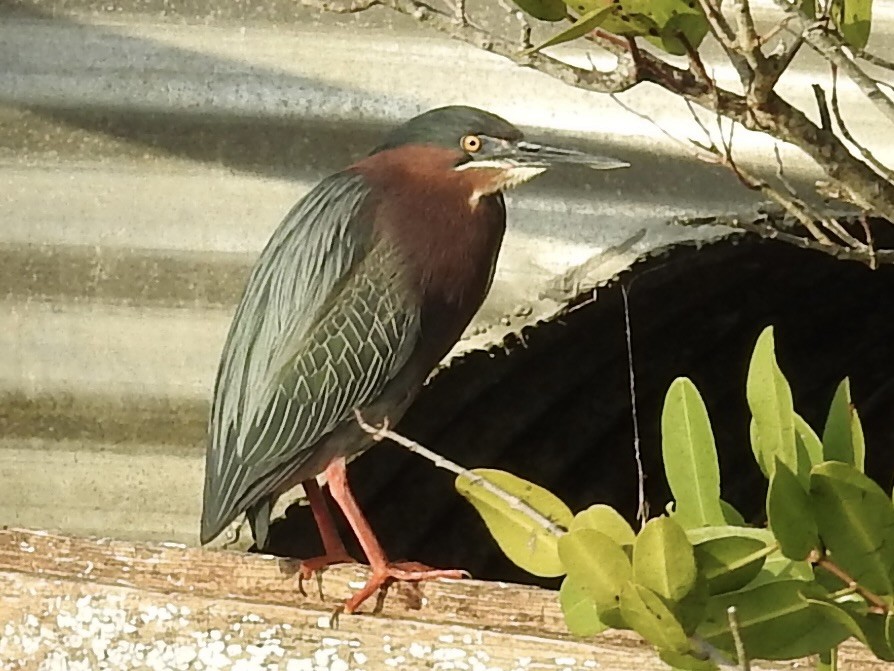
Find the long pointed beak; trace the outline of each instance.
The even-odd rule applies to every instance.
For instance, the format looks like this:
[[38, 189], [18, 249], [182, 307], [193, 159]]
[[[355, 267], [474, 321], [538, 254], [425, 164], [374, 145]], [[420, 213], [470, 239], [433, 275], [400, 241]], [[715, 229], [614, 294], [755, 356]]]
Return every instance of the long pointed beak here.
[[527, 142], [520, 141], [511, 144], [506, 149], [504, 157], [526, 166], [547, 168], [560, 164], [570, 164], [585, 165], [593, 169], [602, 170], [609, 170], [629, 167], [629, 163], [615, 158], [590, 154], [583, 152]]

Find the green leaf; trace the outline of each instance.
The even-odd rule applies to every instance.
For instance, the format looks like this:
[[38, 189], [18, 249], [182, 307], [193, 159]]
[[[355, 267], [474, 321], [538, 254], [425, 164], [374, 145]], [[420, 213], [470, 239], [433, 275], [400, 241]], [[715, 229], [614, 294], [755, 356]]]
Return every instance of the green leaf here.
[[574, 636], [587, 637], [598, 634], [608, 628], [606, 624], [601, 621], [595, 603], [584, 586], [576, 582], [573, 578], [566, 576], [563, 581], [559, 593], [560, 603], [568, 629]]
[[857, 51], [862, 50], [867, 44], [871, 29], [872, 0], [832, 0], [830, 7], [830, 15], [838, 28], [845, 43]]
[[512, 0], [524, 13], [537, 19], [545, 21], [554, 22], [560, 21], [564, 19], [567, 13], [565, 3], [561, 0]]
[[877, 484], [853, 466], [835, 461], [829, 461], [812, 468], [810, 480], [810, 493], [821, 539], [831, 556], [831, 560], [861, 585], [879, 594], [890, 595], [894, 592], [892, 577], [894, 570], [894, 504]]
[[752, 538], [761, 541], [765, 545], [772, 545], [776, 542], [773, 534], [767, 529], [762, 529], [750, 527], [734, 526], [713, 526], [711, 527], [696, 528], [686, 530], [687, 537], [693, 545], [697, 545], [713, 539], [732, 537], [739, 537]]
[[688, 636], [692, 635], [703, 620], [706, 606], [709, 597], [708, 582], [702, 575], [697, 575], [694, 586], [682, 599], [675, 603], [664, 601], [674, 614]]
[[662, 417], [662, 450], [667, 479], [676, 502], [676, 514], [684, 526], [704, 526], [724, 523], [724, 517], [720, 502], [720, 472], [714, 439], [706, 407], [695, 385], [686, 378], [677, 378], [671, 385], [666, 395]]
[[865, 453], [865, 444], [862, 427], [858, 414], [852, 403], [848, 377], [839, 384], [833, 397], [824, 430], [822, 443], [825, 460], [839, 461], [856, 466], [858, 470], [864, 471]]
[[595, 9], [584, 14], [569, 28], [551, 37], [541, 44], [527, 50], [525, 53], [534, 53], [546, 48], [567, 42], [582, 37], [600, 26], [611, 14], [615, 7], [609, 6]]
[[721, 509], [723, 513], [724, 524], [734, 526], [745, 526], [745, 521], [743, 517], [732, 505], [722, 499], [720, 502]]
[[894, 612], [886, 615], [864, 612], [858, 613], [849, 611], [851, 616], [863, 632], [863, 637], [857, 637], [866, 644], [878, 658], [887, 661], [894, 661]]
[[606, 534], [592, 529], [580, 529], [566, 534], [558, 540], [558, 553], [565, 570], [570, 578], [590, 595], [600, 613], [616, 608], [622, 587], [632, 576], [632, 568], [630, 560], [621, 546]]
[[690, 652], [689, 640], [682, 626], [673, 613], [657, 594], [643, 585], [628, 582], [623, 587], [620, 597], [621, 614], [627, 624], [643, 637], [647, 641], [662, 651], [668, 651], [683, 654]]
[[743, 536], [728, 536], [707, 540], [694, 546], [694, 552], [700, 573], [707, 581], [708, 590], [711, 595], [734, 591], [742, 588], [749, 584], [760, 572], [768, 555], [774, 551], [774, 546], [757, 539]]
[[787, 466], [777, 459], [767, 496], [767, 512], [770, 526], [778, 542], [783, 555], [794, 560], [803, 560], [820, 545], [819, 534], [809, 495], [797, 478]]
[[839, 604], [812, 599], [808, 599], [809, 603], [817, 605], [826, 615], [830, 619], [841, 624], [856, 638], [869, 648], [880, 659], [887, 661], [894, 661], [894, 650], [888, 640], [888, 634], [894, 634], [894, 613], [883, 615], [866, 612], [863, 602], [847, 602]]
[[857, 638], [866, 645], [868, 645], [868, 641], [863, 630], [851, 613], [834, 603], [817, 599], [807, 598], [807, 602], [813, 606], [827, 618], [832, 621], [840, 624], [848, 631], [850, 635]]
[[808, 458], [810, 466], [816, 465], [824, 460], [823, 445], [819, 437], [809, 424], [799, 415], [795, 412], [794, 417], [794, 422], [796, 434], [796, 440], [799, 444], [799, 449], [803, 449]]
[[812, 19], [816, 19], [816, 0], [800, 0], [800, 11], [804, 13], [808, 18]]
[[604, 9], [611, 10], [604, 19], [599, 27], [607, 32], [628, 37], [645, 36], [651, 34], [657, 35], [659, 31], [655, 22], [649, 15], [651, 4], [650, 0], [573, 0], [565, 2], [569, 7], [583, 15]]
[[[460, 475], [455, 482], [455, 487], [477, 510], [501, 549], [512, 562], [532, 574], [543, 577], [555, 577], [564, 573], [557, 549], [558, 538], [521, 511], [513, 509], [508, 503], [468, 477]], [[559, 526], [567, 529], [572, 519], [572, 513], [564, 503], [546, 489], [503, 471], [488, 469], [474, 469], [473, 473], [519, 499]]]
[[686, 671], [716, 671], [718, 668], [717, 664], [707, 659], [698, 658], [695, 654], [683, 654], [665, 650], [660, 652], [659, 656], [661, 660], [674, 669]]
[[747, 587], [752, 588], [772, 582], [795, 580], [807, 582], [815, 581], [815, 575], [811, 564], [806, 561], [794, 561], [786, 557], [778, 551], [769, 555], [758, 575]]
[[710, 643], [723, 650], [732, 650], [734, 645], [729, 629], [727, 609], [731, 606], [736, 607], [741, 635], [745, 649], [752, 658], [775, 660], [796, 658], [820, 653], [837, 645], [848, 637], [849, 631], [839, 623], [830, 620], [826, 613], [811, 605], [800, 593], [806, 583], [799, 581], [779, 581], [732, 593], [714, 596], [709, 601], [704, 623], [698, 630], [699, 634]]
[[758, 338], [751, 360], [746, 387], [747, 400], [754, 419], [754, 428], [752, 432], [753, 448], [766, 475], [772, 476], [774, 458], [778, 458], [797, 474], [806, 476], [809, 464], [799, 464], [795, 433], [794, 410], [791, 389], [776, 361], [773, 328], [768, 326]]
[[755, 459], [761, 471], [769, 481], [772, 472], [770, 464], [767, 461], [767, 456], [763, 451], [764, 444], [761, 440], [759, 433], [757, 423], [752, 416], [749, 427], [750, 442]]
[[[695, 50], [699, 47], [708, 32], [709, 24], [699, 5], [690, 8], [686, 3], [681, 3], [682, 11], [676, 8], [672, 9], [672, 13], [665, 22], [658, 21], [659, 36], [646, 36], [647, 40], [670, 54], [680, 56], [688, 54], [687, 43]], [[653, 3], [654, 7], [660, 3]]]
[[620, 545], [633, 545], [636, 537], [635, 533], [627, 521], [613, 507], [603, 504], [596, 504], [577, 514], [571, 522], [570, 531], [588, 528], [596, 530], [606, 534]]
[[639, 534], [633, 547], [633, 578], [636, 583], [646, 587], [668, 600], [676, 602], [683, 598], [694, 586], [696, 578], [696, 565], [692, 546], [680, 524], [667, 517], [659, 517], [649, 521]]

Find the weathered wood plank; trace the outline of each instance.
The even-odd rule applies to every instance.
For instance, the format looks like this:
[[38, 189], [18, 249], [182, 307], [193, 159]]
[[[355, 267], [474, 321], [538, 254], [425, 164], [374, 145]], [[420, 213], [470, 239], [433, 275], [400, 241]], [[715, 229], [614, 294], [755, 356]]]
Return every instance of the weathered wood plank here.
[[[315, 584], [307, 585], [308, 597], [300, 594], [292, 564], [272, 557], [171, 546], [82, 539], [9, 528], [0, 534], [0, 662], [17, 671], [44, 669], [278, 669], [286, 671], [373, 669], [469, 669], [473, 671], [520, 669], [603, 669], [639, 671], [664, 668], [654, 655], [634, 634], [615, 631], [588, 641], [572, 640], [565, 631], [555, 593], [531, 587], [467, 580], [426, 583], [420, 591], [393, 588], [376, 615], [342, 616], [333, 630], [328, 614], [366, 574], [361, 567], [337, 567], [325, 572], [321, 585], [326, 598], [321, 599]], [[846, 645], [843, 656], [847, 669], [881, 671], [886, 667], [857, 645]], [[774, 663], [755, 666], [761, 669], [785, 669], [792, 665]]]

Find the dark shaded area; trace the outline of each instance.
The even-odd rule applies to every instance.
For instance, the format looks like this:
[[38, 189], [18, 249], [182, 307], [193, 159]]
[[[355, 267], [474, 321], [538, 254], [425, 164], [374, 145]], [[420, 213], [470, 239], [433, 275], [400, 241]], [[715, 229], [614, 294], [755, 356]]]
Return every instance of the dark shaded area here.
[[[751, 518], [761, 511], [766, 487], [750, 452], [745, 385], [747, 366], [756, 337], [765, 325], [775, 324], [778, 358], [794, 389], [796, 408], [820, 432], [836, 384], [848, 374], [867, 436], [869, 473], [890, 490], [894, 471], [894, 381], [894, 268], [870, 269], [785, 245], [748, 238], [724, 241], [702, 249], [687, 247], [639, 264], [621, 279], [628, 288], [640, 428], [648, 500], [654, 514], [669, 500], [660, 460], [660, 413], [667, 387], [677, 375], [691, 377], [706, 399], [720, 452], [724, 497]], [[599, 290], [596, 299], [558, 320], [524, 332], [526, 345], [470, 354], [439, 376], [413, 407], [398, 429], [462, 465], [505, 469], [549, 488], [576, 510], [601, 501], [620, 508], [631, 521], [636, 512], [636, 482], [622, 298], [618, 285]], [[357, 495], [389, 553], [440, 566], [462, 566], [480, 578], [533, 582], [502, 557], [474, 510], [453, 491], [451, 475], [393, 445], [375, 447], [348, 469]], [[276, 551], [306, 557], [318, 552], [313, 523], [307, 510], [294, 505], [272, 531]]]

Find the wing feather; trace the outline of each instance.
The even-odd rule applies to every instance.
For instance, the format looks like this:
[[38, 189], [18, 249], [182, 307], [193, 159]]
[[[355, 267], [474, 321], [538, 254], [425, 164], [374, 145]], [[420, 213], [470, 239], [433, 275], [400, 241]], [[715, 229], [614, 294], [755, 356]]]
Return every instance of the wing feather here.
[[415, 346], [420, 316], [407, 297], [402, 278], [393, 268], [398, 251], [372, 233], [375, 205], [361, 176], [342, 172], [322, 182], [293, 208], [269, 241], [252, 272], [227, 338], [218, 372], [210, 421], [201, 539], [207, 543], [236, 517], [273, 492], [310, 457], [310, 448], [341, 423], [352, 418], [353, 410], [372, 402], [399, 371]]

